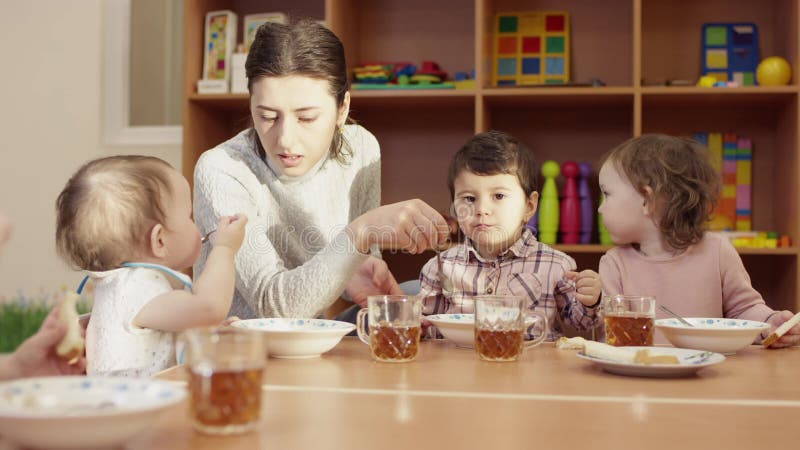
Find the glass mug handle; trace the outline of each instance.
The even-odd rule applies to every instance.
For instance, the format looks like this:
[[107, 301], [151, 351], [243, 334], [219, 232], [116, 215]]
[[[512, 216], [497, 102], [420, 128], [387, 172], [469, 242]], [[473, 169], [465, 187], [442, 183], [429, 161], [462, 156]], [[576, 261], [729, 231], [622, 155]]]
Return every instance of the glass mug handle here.
[[368, 330], [365, 330], [366, 322], [364, 319], [368, 312], [368, 308], [362, 308], [357, 312], [356, 326], [357, 334], [360, 340], [365, 344], [370, 345], [368, 334]]
[[[543, 314], [537, 311], [528, 311], [526, 314], [526, 318], [529, 317], [536, 316], [538, 320], [544, 321], [544, 327], [543, 331], [540, 336], [536, 338], [529, 341], [525, 341], [523, 345], [524, 349], [532, 348], [542, 343], [546, 338], [548, 334], [549, 330], [547, 317]], [[526, 320], [526, 325], [525, 329], [530, 328]]]

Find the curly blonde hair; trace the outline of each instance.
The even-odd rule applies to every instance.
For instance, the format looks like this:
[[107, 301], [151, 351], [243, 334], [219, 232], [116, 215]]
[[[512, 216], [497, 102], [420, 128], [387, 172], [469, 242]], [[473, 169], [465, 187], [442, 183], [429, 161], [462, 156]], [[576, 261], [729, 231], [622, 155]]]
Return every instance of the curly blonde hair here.
[[716, 202], [720, 187], [719, 176], [711, 164], [707, 149], [693, 140], [660, 134], [649, 134], [633, 138], [615, 148], [604, 158], [604, 162], [611, 162], [620, 173], [624, 174], [638, 192], [646, 196], [648, 186], [652, 191], [654, 211], [658, 226], [667, 243], [676, 250], [682, 250], [698, 242], [703, 236]]
[[167, 162], [155, 157], [128, 155], [102, 158], [91, 161], [82, 166], [69, 180], [56, 201], [57, 224], [56, 229], [56, 243], [58, 254], [75, 268], [92, 271], [104, 271], [118, 267], [121, 263], [136, 257], [147, 244], [148, 231], [156, 224], [166, 222], [163, 197], [173, 195], [168, 170], [172, 168]]

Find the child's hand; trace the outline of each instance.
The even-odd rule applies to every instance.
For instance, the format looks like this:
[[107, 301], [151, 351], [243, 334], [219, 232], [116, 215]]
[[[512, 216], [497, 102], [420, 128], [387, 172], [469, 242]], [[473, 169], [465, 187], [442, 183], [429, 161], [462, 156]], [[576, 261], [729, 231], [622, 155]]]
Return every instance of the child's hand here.
[[220, 323], [220, 327], [231, 327], [233, 323], [242, 320], [237, 316], [231, 316], [226, 318]]
[[[777, 340], [771, 344], [768, 348], [781, 348], [794, 346], [800, 343], [800, 324], [798, 324], [789, 329], [786, 333]], [[772, 326], [770, 333], [776, 330], [775, 329], [788, 320], [792, 318], [795, 315], [787, 309], [778, 313], [774, 314], [769, 318], [768, 323]]]
[[569, 271], [564, 274], [566, 278], [574, 281], [576, 285], [576, 297], [583, 305], [590, 306], [597, 304], [599, 298], [602, 291], [602, 286], [599, 274], [591, 270], [585, 270], [579, 273], [573, 271]]
[[219, 219], [216, 231], [212, 237], [212, 242], [214, 247], [223, 246], [227, 247], [236, 252], [241, 246], [244, 238], [245, 230], [245, 226], [247, 222], [247, 217], [242, 214], [236, 214], [238, 215], [222, 217]]

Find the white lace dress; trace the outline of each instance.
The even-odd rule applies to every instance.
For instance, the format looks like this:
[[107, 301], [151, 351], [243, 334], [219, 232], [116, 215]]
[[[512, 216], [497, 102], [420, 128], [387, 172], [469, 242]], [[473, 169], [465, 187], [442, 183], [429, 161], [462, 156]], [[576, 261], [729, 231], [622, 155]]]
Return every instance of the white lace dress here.
[[90, 276], [95, 286], [95, 297], [90, 320], [86, 333], [87, 375], [115, 375], [135, 377], [146, 377], [176, 364], [175, 333], [137, 327], [132, 322], [140, 310], [151, 300], [161, 294], [172, 290], [185, 288], [185, 283], [191, 284], [191, 279], [184, 274], [175, 272], [165, 267], [158, 266], [174, 275], [171, 276], [157, 269], [139, 267], [121, 268], [103, 272], [91, 272]]

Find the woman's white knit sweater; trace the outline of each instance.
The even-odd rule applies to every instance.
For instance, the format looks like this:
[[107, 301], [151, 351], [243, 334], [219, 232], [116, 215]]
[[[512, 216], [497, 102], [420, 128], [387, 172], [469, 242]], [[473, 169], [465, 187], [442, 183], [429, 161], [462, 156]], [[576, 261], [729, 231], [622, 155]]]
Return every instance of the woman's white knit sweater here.
[[[194, 218], [201, 232], [205, 233], [216, 227], [219, 217], [241, 213], [248, 217], [244, 242], [235, 259], [236, 288], [230, 314], [241, 318], [270, 317], [314, 317], [324, 311], [343, 291], [347, 282], [367, 257], [356, 251], [344, 228], [351, 220], [380, 205], [380, 150], [377, 140], [369, 131], [357, 125], [346, 125], [342, 133], [352, 153], [348, 163], [343, 164], [333, 159], [325, 158], [302, 177], [285, 177], [266, 163], [257, 153], [254, 132], [249, 129], [203, 154], [197, 162], [194, 173]], [[206, 243], [194, 268], [196, 276], [201, 273], [211, 247]]]

